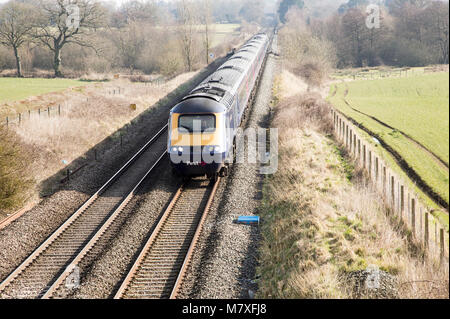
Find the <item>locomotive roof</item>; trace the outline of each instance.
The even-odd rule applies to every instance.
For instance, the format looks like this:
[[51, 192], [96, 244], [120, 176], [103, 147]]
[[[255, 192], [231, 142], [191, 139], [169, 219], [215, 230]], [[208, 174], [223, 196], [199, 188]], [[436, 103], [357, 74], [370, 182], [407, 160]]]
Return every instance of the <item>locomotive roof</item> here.
[[192, 113], [222, 113], [226, 111], [226, 107], [222, 104], [218, 102], [208, 98], [201, 98], [201, 96], [197, 96], [186, 100], [184, 100], [180, 103], [174, 108], [172, 110], [173, 113], [187, 114]]
[[235, 94], [246, 73], [247, 73], [252, 63], [256, 58], [258, 53], [265, 43], [267, 39], [267, 35], [263, 34], [258, 34], [245, 43], [241, 48], [212, 74], [209, 76], [193, 90], [183, 99], [184, 101], [198, 97], [206, 97], [225, 105], [228, 109], [231, 105]]

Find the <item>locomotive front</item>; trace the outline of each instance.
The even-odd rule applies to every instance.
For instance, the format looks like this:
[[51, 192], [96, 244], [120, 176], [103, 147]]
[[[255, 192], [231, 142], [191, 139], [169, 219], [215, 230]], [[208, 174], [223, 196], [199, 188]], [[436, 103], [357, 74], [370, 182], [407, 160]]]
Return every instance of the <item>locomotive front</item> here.
[[168, 152], [173, 169], [176, 174], [188, 177], [203, 176], [205, 175], [210, 178], [215, 177], [225, 169], [225, 160], [227, 156], [226, 129], [225, 121], [226, 107], [217, 102], [212, 99], [197, 97], [185, 100], [180, 103], [171, 111], [169, 123], [169, 139]]

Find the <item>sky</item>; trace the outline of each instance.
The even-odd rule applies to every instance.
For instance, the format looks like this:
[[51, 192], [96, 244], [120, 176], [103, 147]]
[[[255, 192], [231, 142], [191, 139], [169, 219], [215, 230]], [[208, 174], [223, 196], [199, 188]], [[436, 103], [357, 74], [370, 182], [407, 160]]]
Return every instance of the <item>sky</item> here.
[[[120, 4], [124, 2], [128, 1], [130, 0], [109, 0], [107, 1], [118, 3], [116, 4]], [[10, 1], [8, 0], [0, 0], [0, 4], [3, 3]]]

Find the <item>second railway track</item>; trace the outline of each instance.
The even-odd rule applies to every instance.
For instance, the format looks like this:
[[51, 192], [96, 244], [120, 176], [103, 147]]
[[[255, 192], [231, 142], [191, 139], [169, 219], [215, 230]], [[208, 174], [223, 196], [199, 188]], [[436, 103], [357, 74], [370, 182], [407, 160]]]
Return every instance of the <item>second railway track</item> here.
[[166, 209], [160, 220], [115, 296], [116, 299], [161, 299], [176, 298], [203, 226], [204, 221], [210, 208], [220, 182], [220, 178], [215, 183], [203, 180], [193, 180], [188, 182], [179, 189]]
[[167, 124], [150, 140], [102, 187], [24, 261], [0, 284], [0, 298], [50, 298], [81, 260], [95, 245], [99, 239], [111, 225], [131, 198], [136, 190], [164, 157], [167, 138]]

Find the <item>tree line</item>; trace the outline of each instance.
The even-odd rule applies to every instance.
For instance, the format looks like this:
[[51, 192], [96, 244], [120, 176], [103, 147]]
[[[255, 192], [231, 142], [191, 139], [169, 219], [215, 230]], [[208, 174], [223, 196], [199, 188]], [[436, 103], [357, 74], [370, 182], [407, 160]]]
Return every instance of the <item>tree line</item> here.
[[302, 1], [283, 0], [280, 5], [296, 2], [297, 4], [290, 7], [287, 15], [287, 20], [291, 20], [290, 25], [295, 24], [294, 20], [302, 21], [303, 25], [296, 27], [298, 33], [308, 32], [311, 37], [323, 43], [332, 44], [332, 53], [336, 56], [332, 61], [337, 68], [387, 65], [396, 66], [423, 66], [433, 64], [449, 64], [449, 10], [448, 1], [426, 0], [389, 0], [376, 2], [379, 6], [379, 27], [368, 27], [367, 20], [369, 15], [374, 12], [367, 11], [368, 7], [374, 1], [364, 0], [348, 0], [339, 7], [334, 14], [325, 18], [317, 18], [309, 13], [303, 6], [297, 5]]
[[215, 23], [243, 23], [243, 28], [251, 28], [251, 24], [261, 24], [265, 22], [265, 4], [275, 0], [258, 1], [254, 0], [180, 0], [169, 2], [150, 0], [141, 1], [131, 0], [116, 8], [112, 2], [100, 2], [96, 0], [12, 0], [0, 7], [0, 69], [14, 67], [19, 77], [23, 76], [24, 63], [27, 70], [37, 69], [52, 70], [55, 77], [63, 77], [63, 66], [66, 71], [92, 71], [104, 74], [117, 69], [126, 69], [132, 72], [174, 74], [195, 69], [200, 64], [208, 63], [211, 58], [211, 46]]

